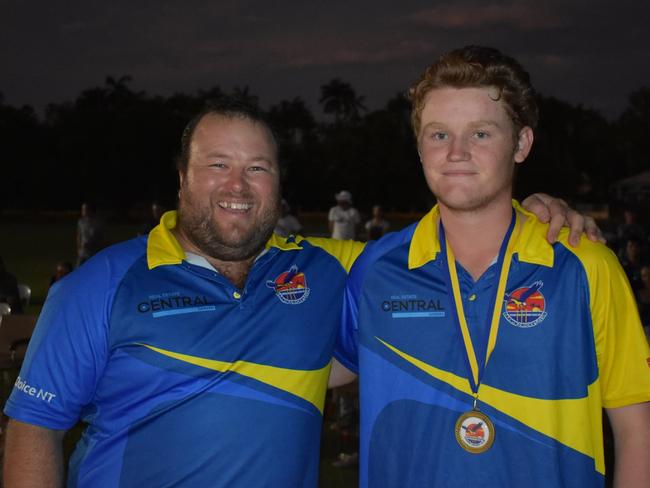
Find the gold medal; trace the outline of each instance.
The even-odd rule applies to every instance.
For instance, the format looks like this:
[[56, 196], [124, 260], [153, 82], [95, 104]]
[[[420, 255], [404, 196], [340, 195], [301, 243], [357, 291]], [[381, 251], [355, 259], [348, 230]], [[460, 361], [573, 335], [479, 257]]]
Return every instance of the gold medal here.
[[479, 454], [484, 452], [492, 446], [495, 436], [495, 428], [489, 417], [476, 409], [464, 413], [458, 418], [455, 428], [455, 433], [456, 439], [461, 448], [473, 454]]
[[509, 228], [502, 243], [497, 260], [497, 264], [500, 268], [492, 310], [487, 315], [489, 330], [486, 352], [481, 367], [476, 353], [464, 312], [460, 288], [453, 251], [444, 237], [444, 227], [440, 227], [441, 248], [445, 250], [444, 255], [448, 272], [447, 289], [451, 291], [453, 299], [452, 314], [457, 324], [465, 349], [469, 373], [468, 382], [474, 396], [474, 402], [472, 410], [464, 413], [459, 417], [455, 425], [455, 438], [462, 449], [473, 454], [480, 454], [491, 448], [495, 438], [495, 429], [491, 419], [477, 408], [477, 402], [483, 374], [496, 344], [503, 300], [510, 265], [512, 259], [515, 239], [511, 239], [517, 223], [517, 214], [513, 210], [513, 217]]

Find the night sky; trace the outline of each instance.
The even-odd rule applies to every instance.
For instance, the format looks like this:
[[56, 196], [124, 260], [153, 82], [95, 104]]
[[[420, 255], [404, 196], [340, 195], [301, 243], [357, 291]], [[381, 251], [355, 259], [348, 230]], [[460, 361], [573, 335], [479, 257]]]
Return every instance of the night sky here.
[[397, 93], [404, 90], [435, 57], [447, 50], [469, 44], [489, 44], [515, 57], [530, 71], [535, 85], [542, 94], [598, 110], [610, 118], [620, 115], [630, 92], [650, 83], [650, 1], [550, 0], [501, 2], [488, 0], [433, 2], [402, 0], [290, 2], [241, 0], [185, 1], [73, 1], [67, 2], [0, 0], [0, 88], [6, 103], [16, 106], [31, 104], [40, 112], [47, 103], [73, 100], [85, 88], [103, 85], [105, 77], [133, 76], [132, 89], [165, 96], [177, 91], [191, 93], [217, 85], [227, 91], [248, 85], [264, 107], [299, 95], [316, 111], [320, 86], [336, 76], [351, 83], [370, 109], [378, 108]]

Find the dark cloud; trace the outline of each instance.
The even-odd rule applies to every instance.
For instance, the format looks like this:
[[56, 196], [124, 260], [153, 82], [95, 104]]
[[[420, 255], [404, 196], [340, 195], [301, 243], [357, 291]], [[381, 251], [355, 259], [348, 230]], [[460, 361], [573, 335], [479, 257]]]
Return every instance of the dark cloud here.
[[545, 3], [514, 2], [502, 5], [476, 2], [472, 4], [446, 5], [437, 6], [415, 12], [407, 18], [414, 23], [437, 28], [476, 28], [480, 29], [510, 27], [517, 30], [531, 30], [536, 31], [544, 29], [560, 27], [566, 24], [567, 20], [561, 13], [551, 8]]
[[319, 86], [335, 76], [350, 81], [373, 109], [415, 80], [422, 68], [445, 50], [472, 43], [493, 45], [518, 58], [530, 71], [537, 86], [543, 93], [600, 110], [613, 117], [623, 109], [628, 93], [650, 82], [650, 49], [646, 35], [650, 6], [647, 2], [560, 0], [543, 1], [458, 1], [427, 3], [414, 0], [394, 1], [264, 2], [258, 0], [177, 2], [169, 0], [130, 2], [123, 1], [50, 2], [3, 1], [0, 22], [0, 90], [9, 104], [32, 104], [40, 108], [47, 103], [73, 99], [82, 89], [103, 84], [105, 76], [132, 75], [134, 88], [152, 93], [168, 94], [177, 91], [193, 91], [219, 85], [225, 89], [247, 85], [267, 106], [284, 98], [303, 97], [315, 108]]

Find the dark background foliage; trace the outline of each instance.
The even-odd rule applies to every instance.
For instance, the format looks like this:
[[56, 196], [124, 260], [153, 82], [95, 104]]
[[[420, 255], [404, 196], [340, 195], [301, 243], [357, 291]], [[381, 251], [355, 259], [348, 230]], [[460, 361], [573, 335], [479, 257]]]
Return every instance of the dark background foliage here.
[[[76, 209], [83, 200], [93, 200], [99, 208], [120, 212], [156, 200], [173, 207], [178, 184], [174, 161], [184, 124], [209, 100], [224, 94], [218, 86], [192, 94], [177, 93], [165, 98], [133, 89], [131, 77], [107, 77], [103, 85], [83, 90], [74, 101], [48, 105], [42, 117], [29, 106], [18, 108], [5, 104], [0, 94], [0, 138], [3, 190], [0, 194], [0, 210]], [[425, 211], [433, 200], [423, 181], [409, 120], [410, 105], [403, 95], [397, 94], [379, 110], [367, 111], [362, 97], [346, 82], [336, 78], [320, 87], [318, 118], [300, 97], [282, 101], [266, 110], [278, 138], [284, 167], [283, 186], [285, 197], [300, 210], [324, 210], [333, 204], [333, 193], [343, 188], [352, 191], [357, 207], [367, 209], [377, 202], [394, 211]], [[650, 132], [650, 88], [642, 87], [629, 96], [627, 107], [617, 120], [608, 120], [598, 112], [541, 95], [539, 101], [541, 118], [532, 155], [518, 171], [516, 192], [519, 197], [538, 190], [565, 197], [571, 201], [607, 202], [611, 182], [650, 169], [650, 149], [646, 141]], [[258, 98], [245, 87], [229, 93], [259, 104]]]

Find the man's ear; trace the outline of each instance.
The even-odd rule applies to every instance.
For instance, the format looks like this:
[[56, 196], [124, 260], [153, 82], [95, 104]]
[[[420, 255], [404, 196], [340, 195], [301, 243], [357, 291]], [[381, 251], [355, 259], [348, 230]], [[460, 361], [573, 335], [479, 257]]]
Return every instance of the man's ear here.
[[532, 128], [525, 126], [519, 132], [516, 147], [515, 146], [514, 161], [517, 163], [522, 163], [528, 156], [532, 148], [534, 137]]

